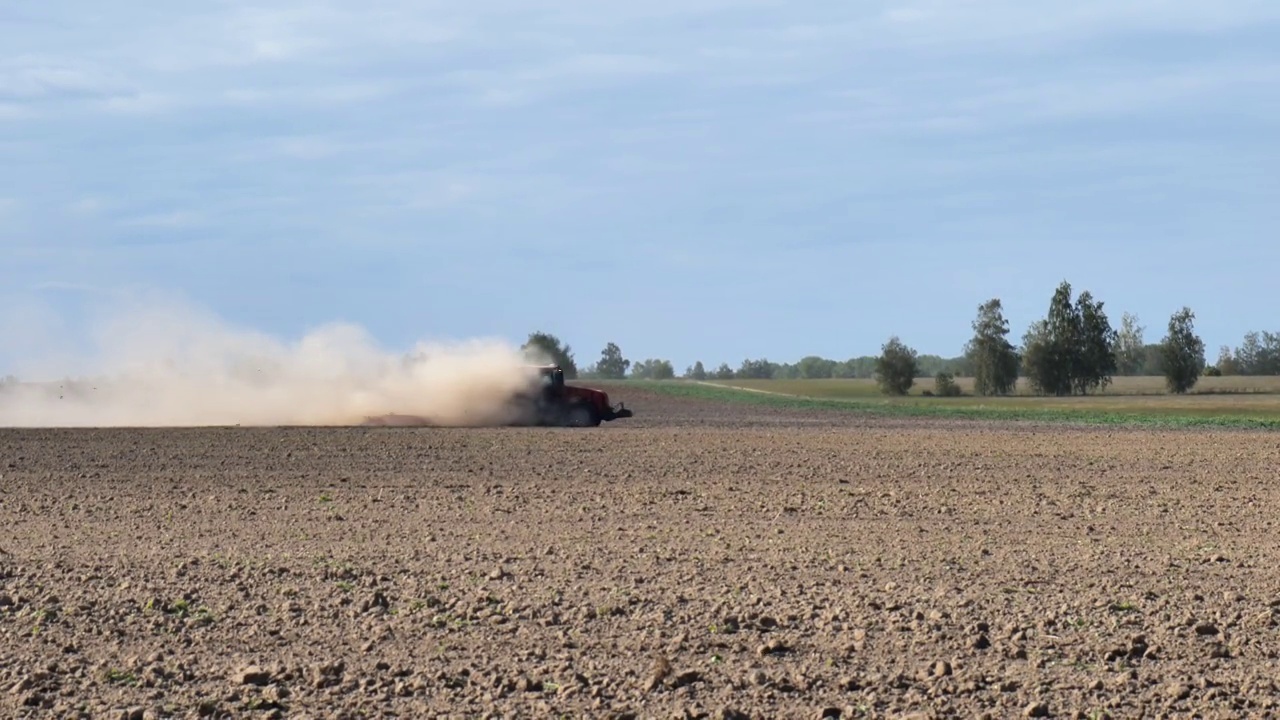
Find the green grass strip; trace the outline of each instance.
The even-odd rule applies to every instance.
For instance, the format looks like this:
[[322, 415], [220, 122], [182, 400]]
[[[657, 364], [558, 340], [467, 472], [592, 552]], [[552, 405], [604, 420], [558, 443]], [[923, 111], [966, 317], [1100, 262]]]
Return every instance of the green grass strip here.
[[[936, 417], [993, 420], [1057, 422], [1104, 425], [1132, 425], [1169, 428], [1202, 427], [1280, 429], [1280, 414], [1245, 414], [1216, 403], [1211, 412], [1155, 407], [1140, 400], [1134, 401], [1132, 409], [1119, 407], [1115, 397], [1095, 396], [1075, 399], [1071, 408], [1037, 406], [1038, 402], [1061, 401], [1057, 398], [978, 398], [967, 396], [957, 398], [925, 397], [884, 398], [880, 399], [811, 397], [789, 394], [764, 392], [761, 384], [750, 390], [684, 381], [646, 381], [629, 380], [609, 385], [610, 395], [624, 396], [626, 386], [678, 397], [740, 403], [795, 410], [822, 410], [887, 416]], [[1104, 408], [1090, 407], [1092, 404], [1108, 406]]]

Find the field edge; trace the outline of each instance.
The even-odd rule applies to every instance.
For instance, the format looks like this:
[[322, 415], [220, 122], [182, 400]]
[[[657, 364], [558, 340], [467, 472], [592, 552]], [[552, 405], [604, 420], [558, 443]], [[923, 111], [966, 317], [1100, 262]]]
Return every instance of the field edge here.
[[[1090, 407], [1091, 398], [1082, 398], [1078, 408], [1014, 406], [971, 396], [956, 398], [910, 396], [901, 398], [842, 398], [820, 397], [763, 389], [761, 383], [748, 387], [710, 381], [674, 380], [629, 380], [590, 382], [624, 399], [627, 388], [698, 400], [753, 404], [783, 409], [814, 410], [863, 414], [870, 416], [925, 417], [1001, 421], [1028, 421], [1120, 426], [1266, 429], [1280, 429], [1280, 413], [1192, 413], [1173, 408], [1136, 407], [1128, 409]], [[1115, 399], [1096, 396], [1101, 401]]]

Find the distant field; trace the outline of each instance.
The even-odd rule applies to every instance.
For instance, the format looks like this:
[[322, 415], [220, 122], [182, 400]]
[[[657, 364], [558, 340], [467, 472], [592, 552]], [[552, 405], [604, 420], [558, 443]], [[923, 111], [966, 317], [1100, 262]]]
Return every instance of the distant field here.
[[[889, 397], [880, 393], [873, 380], [737, 380], [694, 382], [681, 380], [643, 383], [645, 387], [670, 394], [811, 408], [903, 415], [937, 415], [1011, 419], [1058, 420], [1099, 423], [1135, 423], [1169, 425], [1224, 425], [1280, 428], [1280, 377], [1240, 377], [1202, 378], [1193, 392], [1180, 396], [1166, 393], [1162, 377], [1119, 377], [1106, 391], [1088, 396], [1046, 397], [1031, 395], [1021, 382], [1016, 395], [1004, 397], [981, 397], [970, 394], [954, 398], [922, 396], [923, 390], [933, 390], [933, 379], [919, 379], [907, 397]], [[972, 379], [958, 380], [965, 393], [972, 393]], [[622, 392], [626, 384], [644, 381], [622, 381], [615, 392]]]
[[[727, 386], [740, 387], [813, 397], [842, 398], [883, 397], [873, 379], [818, 379], [814, 380], [740, 380], [708, 381]], [[1280, 394], [1280, 376], [1231, 376], [1227, 377], [1208, 377], [1200, 379], [1189, 395], [1254, 394]], [[1114, 378], [1112, 384], [1098, 394], [1106, 396], [1167, 395], [1163, 377], [1153, 376]], [[932, 378], [917, 379], [909, 394], [919, 396], [923, 390], [934, 391], [934, 382]], [[1016, 395], [1044, 400], [1033, 394], [1025, 379], [1019, 379]], [[966, 394], [972, 394], [974, 385], [973, 378], [957, 378], [956, 382]]]

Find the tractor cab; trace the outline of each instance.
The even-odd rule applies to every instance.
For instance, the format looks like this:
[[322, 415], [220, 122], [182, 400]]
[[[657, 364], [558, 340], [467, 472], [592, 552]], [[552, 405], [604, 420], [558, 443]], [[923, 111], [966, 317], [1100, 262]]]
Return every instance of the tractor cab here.
[[540, 365], [534, 367], [538, 374], [539, 380], [539, 394], [541, 403], [557, 403], [561, 401], [566, 391], [565, 379], [563, 369], [557, 365]]
[[539, 370], [543, 388], [550, 390], [557, 390], [563, 387], [565, 383], [563, 369], [558, 366], [553, 365], [549, 366], [540, 366]]

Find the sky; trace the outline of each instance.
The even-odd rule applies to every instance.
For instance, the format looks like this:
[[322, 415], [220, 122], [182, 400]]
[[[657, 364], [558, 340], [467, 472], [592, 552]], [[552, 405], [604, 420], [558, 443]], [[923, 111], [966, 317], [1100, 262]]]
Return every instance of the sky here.
[[387, 347], [407, 347], [419, 339], [495, 337], [518, 343], [535, 329], [557, 334], [585, 366], [612, 340], [629, 358], [668, 358], [676, 365], [875, 354], [892, 334], [923, 353], [959, 355], [980, 303], [1001, 297], [1016, 342], [1063, 280], [1103, 301], [1114, 326], [1131, 311], [1157, 342], [1171, 313], [1190, 305], [1210, 356], [1251, 330], [1279, 330], [1272, 280], [1280, 259], [1280, 4], [1271, 0], [886, 1], [656, 0], [647, 3], [388, 0], [174, 3], [55, 0], [0, 8], [0, 298], [0, 372], [30, 359], [52, 336], [86, 338], [94, 310], [137, 298], [171, 298], [253, 331], [290, 339], [333, 321], [357, 323]]

